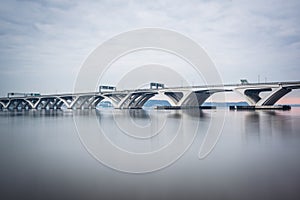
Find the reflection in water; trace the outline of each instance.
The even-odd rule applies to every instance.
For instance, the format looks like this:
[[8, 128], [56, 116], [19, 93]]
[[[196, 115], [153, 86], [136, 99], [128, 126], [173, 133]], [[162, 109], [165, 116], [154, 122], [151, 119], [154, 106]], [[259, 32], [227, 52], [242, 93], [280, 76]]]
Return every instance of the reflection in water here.
[[139, 118], [148, 119], [149, 117], [149, 115], [147, 111], [142, 109], [130, 109], [125, 112], [128, 113], [129, 113], [130, 117], [135, 118]]
[[185, 109], [187, 110], [182, 110], [182, 112], [192, 117], [199, 118], [204, 118], [209, 116], [206, 114], [205, 113], [203, 110], [199, 109]]
[[[197, 130], [198, 121], [195, 122], [190, 120], [186, 114], [176, 110], [162, 111], [158, 110], [125, 109], [127, 110], [106, 110], [105, 112], [97, 111], [96, 114], [97, 115], [100, 129], [110, 141], [114, 145], [118, 146], [120, 148], [130, 152], [139, 153], [144, 153], [156, 151], [166, 147], [178, 137], [184, 138]], [[177, 147], [178, 149], [185, 148], [187, 142], [179, 142]]]
[[250, 112], [245, 112], [244, 121], [244, 130], [246, 137], [248, 141], [252, 140], [256, 138], [258, 140], [263, 140], [266, 142], [270, 142], [272, 138], [276, 137], [280, 137], [280, 138], [288, 136], [290, 134], [294, 134], [292, 120], [293, 122], [293, 117], [288, 115], [288, 112], [284, 111], [248, 111]]
[[251, 138], [255, 138], [260, 139], [260, 112], [252, 111], [245, 113], [245, 124], [244, 129], [245, 127], [245, 132], [247, 140], [249, 140]]
[[176, 112], [176, 111], [168, 114], [168, 118], [172, 118], [179, 119], [182, 117], [182, 113]]
[[[299, 188], [300, 182], [300, 108], [294, 108], [290, 111], [274, 111], [232, 112], [221, 110], [204, 110], [200, 111], [174, 110], [162, 111], [154, 110], [146, 111], [142, 110], [58, 111], [44, 111], [0, 112], [0, 195], [1, 199], [58, 199], [162, 199], [296, 199], [300, 199]], [[135, 152], [145, 152], [157, 149], [165, 145], [176, 136], [178, 127], [183, 126], [180, 139], [176, 145], [180, 146], [195, 129], [191, 124], [197, 123], [199, 127], [195, 141], [185, 154], [177, 161], [169, 167], [154, 173], [135, 175], [117, 172], [96, 161], [86, 150], [79, 139], [74, 123], [74, 117], [78, 117], [87, 130], [91, 130], [90, 123], [95, 122], [99, 130], [103, 129], [107, 137], [120, 147]], [[221, 137], [211, 154], [203, 160], [199, 160], [197, 156], [201, 144], [212, 119], [222, 117], [222, 112], [226, 112], [226, 120]], [[134, 133], [130, 132], [132, 123], [138, 131]]]
[[168, 117], [175, 118], [181, 118], [183, 114], [189, 116], [191, 118], [195, 118], [193, 119], [200, 120], [202, 118], [207, 118], [209, 117], [208, 114], [207, 114], [200, 109], [187, 109], [183, 110], [175, 110], [168, 115]]

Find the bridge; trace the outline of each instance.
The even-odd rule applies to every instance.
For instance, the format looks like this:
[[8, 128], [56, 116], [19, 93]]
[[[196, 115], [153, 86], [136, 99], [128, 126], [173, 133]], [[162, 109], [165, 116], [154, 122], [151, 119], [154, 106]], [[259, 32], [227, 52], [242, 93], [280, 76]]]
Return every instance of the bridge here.
[[[163, 95], [170, 102], [171, 106], [182, 107], [188, 107], [201, 106], [209, 97], [215, 93], [224, 92], [235, 92], [241, 94], [250, 106], [255, 106], [259, 107], [268, 106], [272, 106], [282, 97], [294, 89], [300, 89], [300, 81], [288, 82], [251, 83], [243, 81], [241, 84], [213, 85], [194, 86], [184, 87], [166, 87], [162, 84], [155, 86], [164, 86], [152, 88], [153, 82], [150, 89], [124, 90], [117, 91], [113, 86], [114, 91], [104, 91], [83, 93], [42, 95], [40, 94], [30, 93], [34, 95], [13, 96], [11, 92], [7, 97], [0, 98], [0, 110], [33, 109], [77, 109], [95, 109], [101, 101], [110, 101], [113, 107], [117, 109], [137, 109], [142, 108], [147, 101], [154, 96], [159, 95]], [[268, 92], [268, 94], [263, 97], [259, 95], [263, 92]], [[29, 93], [21, 93], [24, 94], [31, 94]]]

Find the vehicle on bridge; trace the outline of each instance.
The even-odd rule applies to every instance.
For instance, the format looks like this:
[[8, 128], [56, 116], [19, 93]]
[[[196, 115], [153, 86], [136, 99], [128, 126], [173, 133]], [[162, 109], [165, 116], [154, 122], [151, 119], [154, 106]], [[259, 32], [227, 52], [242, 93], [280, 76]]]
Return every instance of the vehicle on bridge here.
[[8, 98], [13, 97], [32, 97], [41, 96], [41, 94], [39, 93], [24, 93], [10, 92], [12, 93], [8, 93], [7, 96]]

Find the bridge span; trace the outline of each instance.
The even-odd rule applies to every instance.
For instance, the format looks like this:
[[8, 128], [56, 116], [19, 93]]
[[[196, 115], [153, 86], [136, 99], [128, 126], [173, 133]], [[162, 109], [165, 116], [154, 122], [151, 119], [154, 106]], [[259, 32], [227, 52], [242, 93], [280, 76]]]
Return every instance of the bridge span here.
[[[209, 97], [215, 93], [224, 92], [235, 92], [243, 96], [250, 106], [272, 106], [282, 97], [294, 89], [300, 89], [300, 81], [296, 81], [294, 82], [280, 82], [258, 83], [248, 83], [242, 82], [242, 84], [212, 85], [193, 86], [185, 87], [153, 88], [149, 89], [125, 90], [118, 90], [102, 92], [72, 93], [66, 94], [56, 94], [25, 96], [10, 96], [0, 98], [0, 110], [33, 109], [95, 109], [102, 100], [110, 101], [113, 107], [117, 109], [133, 109], [142, 108], [147, 101], [154, 96], [158, 95], [162, 95], [166, 98], [172, 106], [187, 107], [201, 106]], [[259, 95], [263, 92], [268, 92], [268, 94], [263, 96]]]

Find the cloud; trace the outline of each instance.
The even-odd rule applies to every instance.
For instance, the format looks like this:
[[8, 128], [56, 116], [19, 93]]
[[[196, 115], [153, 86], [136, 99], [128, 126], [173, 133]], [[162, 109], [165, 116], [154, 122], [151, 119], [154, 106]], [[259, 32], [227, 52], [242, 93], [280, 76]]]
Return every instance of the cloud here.
[[[251, 80], [256, 80], [258, 74], [271, 80], [289, 80], [298, 79], [299, 70], [300, 40], [299, 15], [300, 3], [296, 1], [223, 1], [199, 1], [193, 0], [187, 1], [171, 0], [163, 1], [89, 1], [32, 0], [22, 1], [8, 0], [2, 2], [0, 10], [0, 70], [1, 83], [0, 93], [2, 97], [13, 85], [16, 89], [26, 91], [32, 89], [43, 92], [54, 92], [58, 88], [63, 91], [71, 91], [79, 68], [88, 54], [102, 42], [121, 32], [144, 27], [157, 27], [168, 28], [187, 35], [196, 41], [205, 48], [216, 64], [225, 82], [236, 82], [241, 78], [247, 78]], [[23, 76], [15, 74], [21, 72]], [[45, 84], [38, 84], [40, 80]]]

